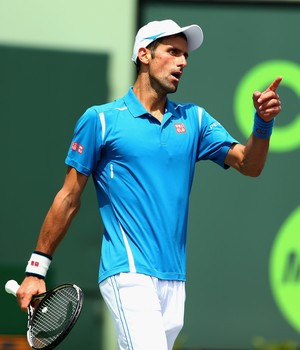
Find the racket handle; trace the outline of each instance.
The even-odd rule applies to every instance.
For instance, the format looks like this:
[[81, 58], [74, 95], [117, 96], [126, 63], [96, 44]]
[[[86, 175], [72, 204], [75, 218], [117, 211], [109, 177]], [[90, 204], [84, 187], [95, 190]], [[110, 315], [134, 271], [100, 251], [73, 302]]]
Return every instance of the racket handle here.
[[12, 295], [16, 296], [16, 293], [20, 286], [15, 280], [10, 280], [6, 283], [5, 288], [6, 292], [10, 294], [14, 294]]

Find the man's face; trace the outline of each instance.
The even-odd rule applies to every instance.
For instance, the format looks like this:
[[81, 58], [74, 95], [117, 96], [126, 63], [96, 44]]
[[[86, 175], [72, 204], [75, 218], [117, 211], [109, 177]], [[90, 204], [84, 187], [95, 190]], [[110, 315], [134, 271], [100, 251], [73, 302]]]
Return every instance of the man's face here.
[[163, 39], [157, 47], [154, 53], [151, 57], [151, 60], [149, 64], [149, 77], [151, 85], [157, 92], [164, 94], [176, 92], [183, 70], [187, 65], [188, 50], [187, 41], [182, 36], [171, 36]]

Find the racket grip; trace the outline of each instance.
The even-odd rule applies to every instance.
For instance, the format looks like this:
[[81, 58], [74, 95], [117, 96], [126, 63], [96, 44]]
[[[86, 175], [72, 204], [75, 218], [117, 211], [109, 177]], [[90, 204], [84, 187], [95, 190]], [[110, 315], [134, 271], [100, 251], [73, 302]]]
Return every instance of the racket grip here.
[[6, 292], [15, 296], [16, 296], [16, 293], [20, 286], [15, 280], [10, 280], [6, 283], [5, 288]]

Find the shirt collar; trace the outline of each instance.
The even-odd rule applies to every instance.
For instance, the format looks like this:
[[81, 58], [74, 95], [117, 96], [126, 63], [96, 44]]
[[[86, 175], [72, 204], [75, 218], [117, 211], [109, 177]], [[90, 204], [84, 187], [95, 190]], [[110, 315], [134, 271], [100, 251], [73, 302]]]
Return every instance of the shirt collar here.
[[128, 92], [124, 97], [124, 101], [130, 113], [136, 118], [149, 113], [144, 107], [138, 99], [133, 91], [133, 87], [130, 87]]
[[171, 101], [168, 98], [167, 100], [165, 113], [175, 117], [177, 119], [181, 117], [180, 112], [179, 114], [178, 108], [180, 105]]
[[[141, 103], [133, 91], [133, 87], [130, 87], [128, 92], [124, 97], [124, 101], [130, 113], [136, 118], [149, 113]], [[165, 114], [167, 114], [169, 120], [169, 117], [173, 116], [177, 118], [180, 118], [180, 114], [177, 110], [178, 105], [171, 101], [167, 98], [166, 105]]]

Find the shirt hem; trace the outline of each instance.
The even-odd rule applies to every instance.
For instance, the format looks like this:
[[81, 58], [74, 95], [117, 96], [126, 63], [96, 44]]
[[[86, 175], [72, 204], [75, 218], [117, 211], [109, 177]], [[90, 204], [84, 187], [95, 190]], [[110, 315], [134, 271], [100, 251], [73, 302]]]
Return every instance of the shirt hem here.
[[[136, 270], [134, 273], [147, 275], [158, 278], [158, 279], [163, 280], [186, 281], [186, 274], [170, 272], [163, 272], [154, 270], [150, 270], [146, 268], [136, 268]], [[99, 284], [105, 280], [106, 279], [114, 275], [116, 275], [120, 273], [127, 273], [131, 272], [129, 268], [128, 267], [124, 267], [101, 273], [99, 275], [98, 282]]]

